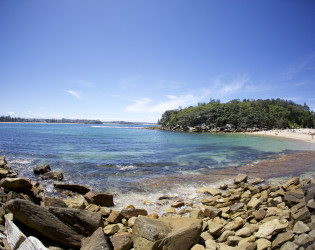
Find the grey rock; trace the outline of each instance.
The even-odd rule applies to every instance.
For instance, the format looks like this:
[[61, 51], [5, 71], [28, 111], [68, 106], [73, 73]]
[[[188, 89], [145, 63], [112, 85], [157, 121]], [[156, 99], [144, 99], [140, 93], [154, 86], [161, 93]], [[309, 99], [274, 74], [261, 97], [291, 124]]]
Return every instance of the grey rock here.
[[314, 236], [311, 236], [307, 234], [303, 234], [299, 235], [297, 243], [299, 244], [297, 245], [304, 246], [310, 244], [314, 242], [315, 238]]
[[80, 250], [96, 250], [94, 249], [101, 250], [110, 250], [111, 248], [105, 236], [101, 227], [99, 227], [90, 237], [84, 238], [81, 240], [82, 244], [81, 244], [82, 246]]
[[280, 247], [280, 250], [294, 250], [298, 249], [299, 246], [292, 242], [289, 241], [285, 243]]
[[44, 207], [38, 206], [29, 201], [17, 199], [9, 201], [5, 205], [6, 209], [12, 212], [15, 218], [27, 226], [37, 231], [41, 234], [55, 241], [70, 247], [81, 247], [81, 239], [92, 235], [94, 231], [100, 227], [102, 222], [102, 219], [100, 214], [82, 210], [65, 208], [51, 207]]
[[297, 234], [301, 234], [306, 233], [310, 231], [310, 229], [305, 223], [301, 221], [297, 221], [294, 226], [293, 228], [293, 232]]

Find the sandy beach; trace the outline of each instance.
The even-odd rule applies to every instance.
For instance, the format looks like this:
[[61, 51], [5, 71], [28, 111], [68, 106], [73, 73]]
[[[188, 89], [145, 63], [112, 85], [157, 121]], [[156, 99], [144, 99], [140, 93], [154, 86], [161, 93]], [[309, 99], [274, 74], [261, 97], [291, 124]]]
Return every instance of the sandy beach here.
[[289, 139], [302, 140], [306, 142], [313, 143], [315, 143], [315, 129], [302, 128], [300, 129], [293, 129], [277, 130], [273, 130], [261, 131], [248, 133], [246, 134], [257, 135], [267, 136], [280, 137], [287, 138]]

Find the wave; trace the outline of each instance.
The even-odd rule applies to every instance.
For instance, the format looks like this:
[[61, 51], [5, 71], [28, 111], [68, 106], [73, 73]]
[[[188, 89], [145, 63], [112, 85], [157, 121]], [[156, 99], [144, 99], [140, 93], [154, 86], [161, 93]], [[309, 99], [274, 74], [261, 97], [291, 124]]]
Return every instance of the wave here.
[[120, 165], [116, 165], [117, 168], [122, 171], [131, 170], [137, 169], [137, 167], [133, 165], [126, 165], [128, 166]]

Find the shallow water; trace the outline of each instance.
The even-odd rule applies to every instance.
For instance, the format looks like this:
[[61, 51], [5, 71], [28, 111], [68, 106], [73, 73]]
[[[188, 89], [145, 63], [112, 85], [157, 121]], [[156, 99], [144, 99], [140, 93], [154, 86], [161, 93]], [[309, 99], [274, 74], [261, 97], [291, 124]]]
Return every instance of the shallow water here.
[[[166, 193], [180, 194], [186, 196], [195, 195], [193, 190], [197, 187], [215, 185], [223, 180], [228, 181], [234, 175], [241, 171], [260, 176], [264, 172], [268, 178], [284, 175], [285, 167], [274, 172], [276, 163], [271, 161], [294, 153], [305, 154], [300, 158], [301, 166], [305, 159], [310, 159], [309, 166], [314, 166], [313, 152], [305, 152], [314, 149], [313, 145], [299, 141], [284, 139], [235, 134], [208, 134], [171, 132], [165, 131], [141, 129], [146, 126], [104, 125], [100, 126], [71, 124], [12, 124], [0, 124], [0, 155], [5, 155], [11, 166], [19, 169], [19, 173], [34, 180], [40, 180], [33, 173], [33, 168], [38, 165], [49, 164], [53, 171], [63, 171], [65, 178], [65, 182], [91, 185], [96, 191], [104, 191], [116, 194], [116, 204], [131, 203], [140, 203], [147, 198], [153, 198]], [[260, 162], [265, 160], [269, 160], [265, 167], [258, 171]], [[47, 189], [52, 191], [52, 184], [47, 181]], [[293, 171], [289, 174], [301, 174]], [[304, 173], [311, 170], [305, 169]]]

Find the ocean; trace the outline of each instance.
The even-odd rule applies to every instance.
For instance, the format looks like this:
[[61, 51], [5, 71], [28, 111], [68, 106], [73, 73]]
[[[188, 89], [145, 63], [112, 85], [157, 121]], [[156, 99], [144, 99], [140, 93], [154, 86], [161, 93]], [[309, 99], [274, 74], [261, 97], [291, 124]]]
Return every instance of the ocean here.
[[168, 194], [190, 197], [194, 200], [197, 196], [195, 189], [201, 187], [215, 186], [219, 183], [231, 181], [231, 176], [242, 170], [258, 177], [263, 173], [258, 171], [260, 165], [271, 164], [270, 169], [265, 167], [263, 176], [270, 178], [275, 177], [281, 177], [282, 170], [277, 171], [275, 167], [277, 159], [290, 156], [295, 160], [301, 156], [300, 163], [306, 159], [310, 159], [309, 167], [300, 172], [292, 165], [293, 171], [282, 175], [303, 174], [308, 173], [309, 177], [313, 175], [312, 169], [315, 163], [314, 146], [304, 142], [285, 139], [237, 134], [186, 133], [144, 129], [148, 125], [125, 125], [53, 124], [1, 123], [0, 128], [0, 155], [4, 155], [11, 166], [19, 170], [19, 175], [43, 182], [49, 192], [54, 193], [52, 181], [41, 181], [40, 177], [33, 175], [33, 167], [42, 165], [50, 164], [52, 171], [62, 171], [65, 177], [64, 182], [90, 185], [95, 191], [111, 193], [115, 195], [114, 201], [119, 206], [134, 204], [141, 207], [146, 199], [153, 200], [162, 195]]

